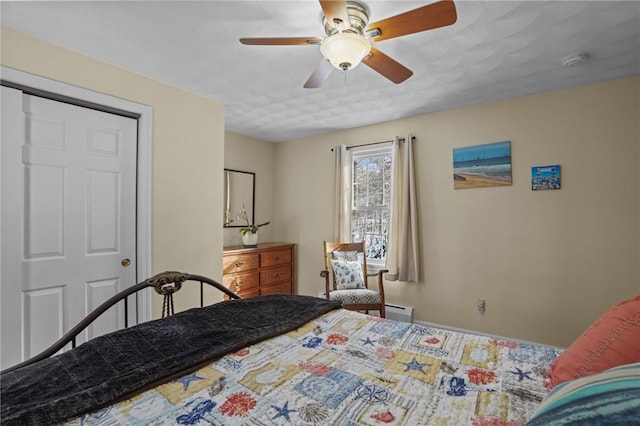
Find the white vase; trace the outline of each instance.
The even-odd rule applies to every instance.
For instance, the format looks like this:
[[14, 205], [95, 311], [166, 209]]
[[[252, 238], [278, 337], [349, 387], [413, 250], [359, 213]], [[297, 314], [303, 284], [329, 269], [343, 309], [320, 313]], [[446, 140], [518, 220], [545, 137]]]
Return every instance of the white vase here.
[[256, 233], [247, 232], [243, 234], [242, 235], [243, 246], [245, 247], [256, 247], [257, 245], [258, 235], [257, 231]]

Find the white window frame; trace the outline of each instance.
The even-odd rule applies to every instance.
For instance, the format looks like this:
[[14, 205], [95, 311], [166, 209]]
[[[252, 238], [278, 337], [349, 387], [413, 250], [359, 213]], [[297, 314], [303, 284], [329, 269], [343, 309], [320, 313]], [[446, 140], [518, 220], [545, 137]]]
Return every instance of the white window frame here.
[[[387, 217], [386, 229], [382, 230], [388, 245], [388, 240], [389, 222], [391, 195], [387, 194], [387, 205], [383, 206], [377, 206], [359, 207], [355, 206], [356, 189], [354, 183], [356, 175], [355, 170], [356, 161], [366, 158], [381, 157], [387, 156], [392, 158], [392, 142], [384, 143], [366, 146], [351, 148], [351, 238], [355, 243], [363, 239], [361, 238], [356, 238], [356, 228], [357, 224], [354, 219], [354, 210], [365, 211], [386, 211], [386, 219]], [[372, 272], [378, 269], [384, 269], [386, 258], [367, 258], [367, 266]], [[380, 235], [380, 232], [367, 232], [365, 229], [365, 241], [367, 240], [366, 235]], [[391, 170], [390, 168], [388, 177], [389, 181], [388, 190], [391, 191], [390, 179], [391, 181]], [[365, 243], [367, 250], [370, 244]], [[383, 193], [382, 199], [385, 198]]]

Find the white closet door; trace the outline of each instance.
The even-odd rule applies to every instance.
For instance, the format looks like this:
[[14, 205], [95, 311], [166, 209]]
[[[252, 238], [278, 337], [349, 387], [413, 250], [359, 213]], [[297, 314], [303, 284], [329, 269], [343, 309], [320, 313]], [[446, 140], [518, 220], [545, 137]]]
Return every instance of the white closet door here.
[[[1, 365], [5, 368], [39, 353], [59, 338], [102, 302], [120, 290], [136, 282], [136, 177], [137, 123], [134, 119], [26, 94], [16, 89], [2, 87], [1, 195], [1, 274], [2, 332]], [[89, 328], [77, 343], [123, 327], [123, 307], [119, 306]], [[135, 323], [136, 300], [129, 302], [129, 316], [131, 323]]]

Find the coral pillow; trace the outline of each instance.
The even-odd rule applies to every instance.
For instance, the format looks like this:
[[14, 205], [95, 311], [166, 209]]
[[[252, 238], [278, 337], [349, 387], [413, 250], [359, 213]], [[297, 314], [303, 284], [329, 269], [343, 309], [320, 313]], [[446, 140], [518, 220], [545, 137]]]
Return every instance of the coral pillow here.
[[552, 363], [549, 374], [551, 385], [555, 386], [560, 383], [600, 372], [617, 366], [636, 362], [640, 362], [640, 294], [635, 297], [621, 302], [609, 309], [562, 353]]

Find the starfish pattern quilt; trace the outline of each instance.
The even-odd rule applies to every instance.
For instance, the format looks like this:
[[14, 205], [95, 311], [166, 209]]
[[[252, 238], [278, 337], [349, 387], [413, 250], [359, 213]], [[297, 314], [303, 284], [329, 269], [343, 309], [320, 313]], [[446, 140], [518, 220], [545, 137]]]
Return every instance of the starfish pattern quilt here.
[[324, 314], [294, 330], [235, 351], [191, 373], [98, 411], [81, 416], [66, 424], [75, 425], [343, 425], [440, 425], [513, 426], [525, 424], [549, 391], [545, 386], [546, 371], [561, 350], [545, 346], [528, 344], [485, 336], [383, 319], [342, 309]]

